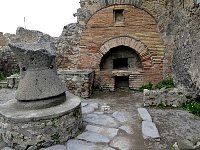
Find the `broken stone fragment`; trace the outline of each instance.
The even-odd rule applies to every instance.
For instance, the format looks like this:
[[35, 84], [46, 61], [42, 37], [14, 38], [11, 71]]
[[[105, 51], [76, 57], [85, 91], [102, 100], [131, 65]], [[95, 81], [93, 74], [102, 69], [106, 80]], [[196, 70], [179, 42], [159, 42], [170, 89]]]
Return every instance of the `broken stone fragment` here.
[[160, 137], [157, 129], [155, 124], [151, 122], [147, 121], [142, 121], [142, 135], [144, 139], [150, 139], [151, 140], [160, 141]]
[[55, 60], [55, 49], [54, 45], [50, 42], [47, 42], [41, 39], [39, 41], [32, 43], [9, 43], [9, 46], [16, 56], [20, 67], [20, 73], [21, 77], [19, 85], [15, 96], [17, 100], [22, 101], [31, 101], [49, 99], [47, 98], [58, 96], [62, 94], [66, 91], [65, 85], [61, 82], [57, 75], [56, 65]]

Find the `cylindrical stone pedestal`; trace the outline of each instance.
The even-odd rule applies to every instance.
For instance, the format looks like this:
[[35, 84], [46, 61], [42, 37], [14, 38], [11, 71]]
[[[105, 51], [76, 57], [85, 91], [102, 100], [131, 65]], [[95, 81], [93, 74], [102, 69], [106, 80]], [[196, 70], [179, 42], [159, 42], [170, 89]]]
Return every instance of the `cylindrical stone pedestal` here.
[[67, 92], [66, 97], [67, 101], [66, 101], [60, 105], [53, 107], [43, 109], [33, 110], [25, 110], [16, 108], [17, 100], [12, 100], [0, 106], [0, 128], [2, 133], [2, 137], [4, 141], [8, 144], [8, 146], [12, 147], [17, 150], [25, 150], [28, 148], [34, 149], [38, 149], [42, 147], [47, 147], [55, 144], [62, 143], [66, 142], [69, 138], [75, 137], [79, 133], [82, 128], [82, 122], [81, 105], [80, 107], [81, 102], [79, 98]]

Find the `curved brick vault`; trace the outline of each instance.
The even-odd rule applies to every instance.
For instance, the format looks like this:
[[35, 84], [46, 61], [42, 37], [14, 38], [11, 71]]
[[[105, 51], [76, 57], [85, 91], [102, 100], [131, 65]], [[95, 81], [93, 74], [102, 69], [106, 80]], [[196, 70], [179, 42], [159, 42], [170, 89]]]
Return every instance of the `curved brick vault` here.
[[[90, 19], [86, 22], [86, 26], [84, 29], [80, 39], [80, 49], [79, 58], [78, 69], [93, 69], [95, 72], [95, 84], [100, 85], [109, 89], [113, 89], [115, 82], [115, 73], [111, 70], [100, 70], [100, 64], [103, 56], [113, 48], [120, 46], [125, 46], [129, 47], [135, 51], [139, 56], [142, 63], [143, 69], [134, 71], [131, 67], [127, 75], [129, 78], [130, 87], [138, 87], [144, 83], [150, 82], [157, 83], [161, 81], [162, 77], [164, 50], [165, 46], [160, 36], [155, 18], [146, 11], [137, 7], [133, 7], [133, 5], [136, 5], [135, 1], [130, 1], [122, 0], [120, 1], [113, 1], [112, 0], [112, 4], [105, 4], [104, 1], [100, 1], [87, 8], [89, 9], [93, 9], [93, 13], [91, 13], [84, 19]], [[118, 25], [114, 19], [114, 10], [124, 10], [124, 18], [123, 25]], [[92, 7], [98, 5], [97, 9]], [[114, 5], [114, 2], [118, 5]]]
[[[99, 11], [104, 8], [114, 5], [129, 5], [134, 6], [140, 9], [142, 9], [147, 12], [153, 17], [157, 20], [158, 19], [160, 15], [160, 11], [159, 7], [164, 7], [162, 6], [167, 3], [164, 0], [160, 1], [159, 0], [159, 5], [157, 5], [157, 9], [155, 8], [153, 12], [152, 9], [148, 9], [155, 6], [153, 5], [152, 5], [151, 1], [133, 0], [98, 0], [94, 2], [93, 1], [92, 5], [89, 6], [91, 7], [87, 7], [87, 11], [83, 11], [82, 11], [78, 13], [82, 13], [84, 12], [84, 18], [82, 18], [78, 21], [84, 21], [87, 25], [87, 23], [92, 16]], [[81, 5], [84, 6], [85, 1], [80, 1]], [[158, 1], [156, 0], [151, 0], [154, 1]], [[152, 7], [147, 7], [150, 6]]]
[[[146, 45], [145, 46], [142, 42], [131, 37], [123, 36], [119, 37], [116, 37], [111, 39], [107, 41], [103, 44], [102, 45], [98, 52], [103, 55], [102, 56], [102, 57], [112, 48], [123, 45], [123, 46], [127, 46], [131, 48], [137, 52], [141, 59], [143, 66], [144, 69], [147, 68], [151, 67], [152, 65], [151, 55]], [[100, 58], [98, 61], [98, 64], [100, 64], [101, 60]]]

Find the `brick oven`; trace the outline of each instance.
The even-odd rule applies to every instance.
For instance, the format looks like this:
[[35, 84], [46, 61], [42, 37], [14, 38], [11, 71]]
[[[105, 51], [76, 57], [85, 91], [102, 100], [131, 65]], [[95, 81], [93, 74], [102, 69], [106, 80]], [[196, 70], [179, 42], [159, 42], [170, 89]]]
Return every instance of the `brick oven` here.
[[95, 84], [112, 91], [116, 88], [125, 88], [136, 89], [140, 86], [145, 83], [150, 82], [156, 83], [162, 80], [162, 72], [164, 53], [164, 45], [157, 28], [157, 23], [153, 16], [147, 12], [132, 5], [128, 5], [114, 4], [100, 9], [93, 14], [86, 23], [85, 28], [81, 36], [80, 43], [80, 51], [79, 58], [78, 69], [93, 69], [95, 72]]

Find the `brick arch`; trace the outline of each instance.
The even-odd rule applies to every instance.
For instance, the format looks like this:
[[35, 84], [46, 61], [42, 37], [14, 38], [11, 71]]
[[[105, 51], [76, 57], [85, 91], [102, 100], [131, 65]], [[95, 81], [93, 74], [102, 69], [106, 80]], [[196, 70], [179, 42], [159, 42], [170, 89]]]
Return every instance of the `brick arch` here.
[[98, 52], [102, 56], [101, 59], [98, 60], [98, 64], [100, 65], [102, 57], [112, 48], [123, 45], [123, 46], [127, 46], [133, 49], [140, 56], [143, 66], [144, 69], [152, 66], [152, 58], [150, 53], [146, 45], [144, 44], [139, 40], [137, 40], [134, 38], [132, 37], [122, 36], [120, 37], [116, 37], [109, 40], [104, 43], [100, 48]]
[[[86, 9], [88, 10], [84, 12], [86, 13], [84, 14], [85, 18], [84, 20], [86, 24], [87, 24], [87, 23], [93, 15], [102, 9], [107, 8], [105, 7], [109, 7], [113, 5], [129, 5], [134, 6], [145, 11], [150, 15], [157, 21], [157, 19], [159, 15], [160, 14], [154, 11], [155, 12], [153, 12], [146, 7], [143, 7], [142, 4], [143, 2], [140, 0], [97, 0], [96, 2]], [[150, 3], [149, 5], [151, 5]], [[83, 13], [82, 11], [81, 13]]]

